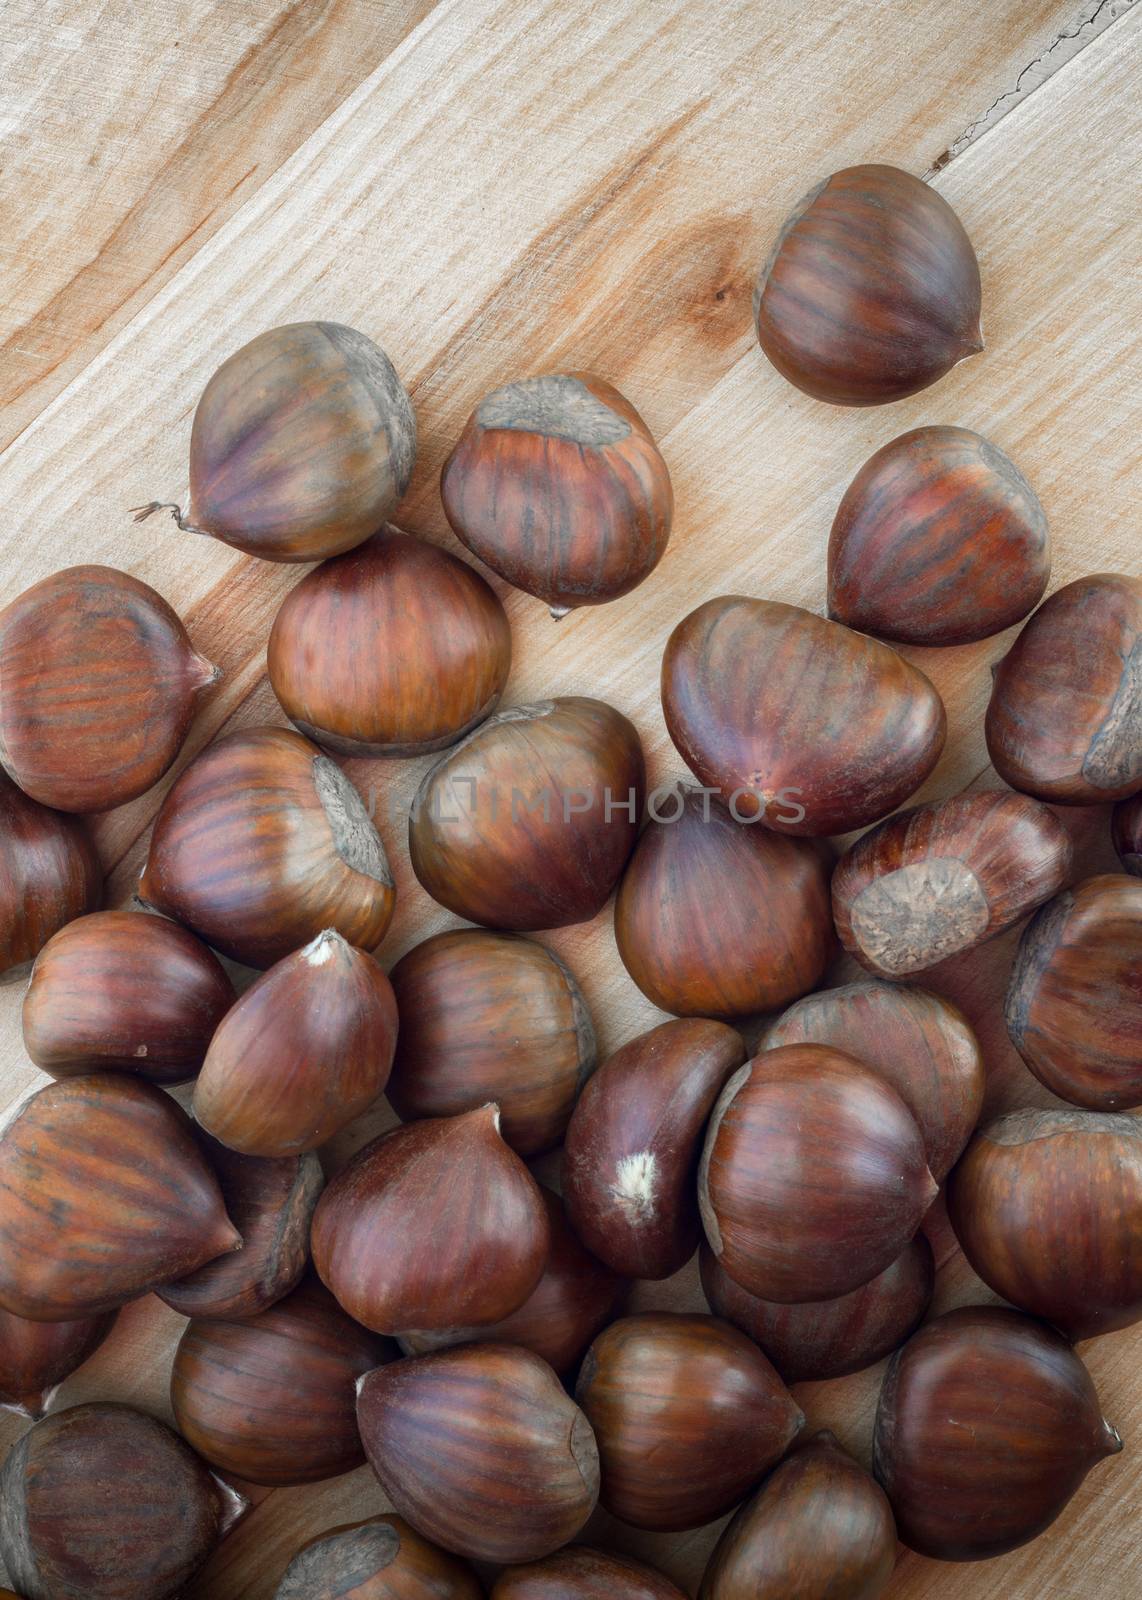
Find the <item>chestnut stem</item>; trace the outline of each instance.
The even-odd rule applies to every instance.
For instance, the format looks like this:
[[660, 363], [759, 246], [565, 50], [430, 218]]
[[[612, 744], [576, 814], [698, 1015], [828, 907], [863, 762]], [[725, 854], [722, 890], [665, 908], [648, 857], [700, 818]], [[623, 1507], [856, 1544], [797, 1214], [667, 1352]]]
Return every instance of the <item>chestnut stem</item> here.
[[174, 503], [151, 502], [146, 505], [128, 509], [136, 522], [142, 522], [159, 510], [169, 510], [176, 524], [181, 531], [210, 536], [209, 531], [184, 521], [180, 506]]

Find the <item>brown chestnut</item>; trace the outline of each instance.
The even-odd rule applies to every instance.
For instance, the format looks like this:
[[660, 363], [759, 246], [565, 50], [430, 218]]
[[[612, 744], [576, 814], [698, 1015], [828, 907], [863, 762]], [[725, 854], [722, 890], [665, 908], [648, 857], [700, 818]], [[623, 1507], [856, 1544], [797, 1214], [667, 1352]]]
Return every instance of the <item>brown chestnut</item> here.
[[614, 912], [615, 938], [624, 966], [643, 993], [664, 1010], [683, 1016], [735, 1017], [778, 1008], [812, 989], [820, 981], [834, 945], [828, 886], [832, 858], [815, 842], [789, 838], [734, 820], [726, 806], [709, 794], [682, 783], [661, 795], [654, 815], [641, 836], [620, 885]]
[[932, 772], [944, 745], [947, 718], [939, 695], [927, 678], [890, 647], [794, 605], [726, 595], [703, 603], [673, 628], [662, 659], [661, 696], [668, 732], [680, 754], [701, 782], [718, 791], [740, 818], [757, 817], [766, 827], [796, 836], [843, 833], [880, 819], [908, 798]]
[[842, 1449], [831, 1432], [821, 1431], [799, 1447], [774, 1470], [752, 1498], [741, 1507], [720, 1538], [704, 1574], [698, 1600], [792, 1600], [877, 1600], [889, 1584], [896, 1563], [897, 1543], [895, 1523], [886, 1495], [873, 1478]]
[[754, 317], [761, 348], [780, 374], [808, 395], [834, 404], [866, 406], [896, 401], [930, 386], [966, 357], [984, 349], [980, 323], [981, 288], [978, 264], [968, 235], [948, 202], [927, 183], [889, 164], [863, 164], [839, 170], [805, 194], [785, 220], [754, 292]]
[[427, 1538], [460, 1555], [501, 1564], [535, 1560], [553, 1552], [580, 1532], [598, 1501], [599, 1454], [590, 1425], [545, 1362], [529, 1351], [502, 1344], [473, 1344], [401, 1361], [369, 1373], [358, 1386], [358, 1423], [372, 1468], [396, 1510]]
[[23, 1038], [29, 1058], [55, 1078], [107, 1070], [126, 1071], [160, 1084], [178, 1083], [192, 1077], [200, 1068], [213, 1032], [235, 999], [233, 984], [213, 953], [187, 930], [163, 917], [137, 912], [109, 911], [81, 917], [57, 932], [38, 955], [22, 1006]]
[[634, 846], [645, 789], [645, 761], [637, 730], [620, 712], [595, 699], [571, 697], [514, 707], [496, 714], [433, 765], [421, 784], [409, 820], [409, 850], [415, 874], [430, 896], [458, 915], [493, 928], [524, 932], [586, 922], [603, 909]]
[[600, 1334], [586, 1356], [576, 1388], [576, 1398], [596, 1434], [602, 1473], [601, 1502], [610, 1512], [632, 1526], [657, 1531], [678, 1531], [701, 1526], [727, 1513], [762, 1474], [785, 1453], [805, 1419], [768, 1360], [746, 1336], [718, 1318], [661, 1312], [621, 1318]]
[[1142, 683], [1142, 579], [1121, 574], [1097, 574], [1074, 581], [1054, 593], [1026, 623], [1007, 655], [994, 667], [994, 681], [984, 724], [987, 748], [998, 774], [1014, 788], [1055, 803], [1084, 805], [1111, 802], [1131, 796], [1142, 786], [1142, 738], [1138, 708]]
[[986, 638], [1023, 619], [1040, 601], [1050, 576], [1050, 549], [1046, 517], [1030, 485], [1009, 457], [979, 434], [955, 426], [927, 426], [907, 432], [881, 448], [864, 465], [846, 491], [833, 521], [828, 552], [828, 615], [856, 630], [898, 642], [928, 646], [958, 645]]
[[332, 1180], [318, 1204], [312, 1227], [312, 1255], [319, 1274], [346, 1310], [366, 1327], [393, 1335], [476, 1327], [501, 1321], [525, 1302], [539, 1284], [550, 1247], [549, 1227], [540, 1189], [518, 1156], [502, 1141], [497, 1107], [488, 1105], [463, 1115], [411, 1123], [368, 1144]]
[[193, 718], [200, 693], [219, 678], [219, 671], [195, 651], [179, 617], [157, 592], [124, 572], [104, 566], [76, 566], [47, 577], [13, 600], [0, 614], [0, 765], [32, 799], [66, 812], [100, 812], [119, 806], [149, 790], [172, 765]]
[[373, 533], [395, 509], [409, 482], [416, 449], [416, 419], [407, 393], [386, 353], [358, 330], [329, 321], [286, 324], [263, 332], [230, 356], [208, 381], [195, 411], [190, 442], [190, 499], [185, 515], [177, 505], [154, 502], [136, 509], [137, 522], [158, 510], [170, 510], [181, 530], [212, 536], [253, 556], [280, 562], [311, 562], [351, 549]]
[[531, 1157], [560, 1143], [579, 1092], [595, 1065], [595, 1035], [588, 1009], [572, 973], [558, 956], [533, 940], [481, 930], [459, 929], [432, 936], [408, 952], [392, 971], [392, 983], [401, 1022], [387, 1097], [402, 1120], [452, 1115], [495, 1100], [500, 1109], [502, 1138], [520, 1154]]
[[1115, 849], [1126, 872], [1134, 876], [1142, 876], [1142, 792], [1132, 798], [1119, 802], [1112, 813], [1112, 837]]
[[761, 1299], [798, 1303], [836, 1298], [868, 1283], [893, 1262], [916, 1232], [938, 1189], [926, 1165], [923, 1135], [903, 1100], [883, 1079], [841, 1051], [819, 1045], [790, 1045], [766, 1051], [744, 1066], [727, 1083], [709, 1125], [699, 1178], [699, 1198], [707, 1240], [728, 1276]]
[[571, 1222], [588, 1249], [618, 1272], [629, 1278], [664, 1279], [679, 1270], [692, 1256], [702, 1233], [696, 1195], [696, 1179], [705, 1125], [728, 1076], [746, 1060], [740, 1035], [722, 1023], [684, 1018], [663, 1024], [633, 1039], [608, 1059], [585, 1087], [568, 1128], [563, 1152], [562, 1191]]
[[88, 1359], [106, 1341], [118, 1314], [114, 1311], [90, 1318], [50, 1323], [31, 1321], [0, 1308], [0, 1408], [10, 1409], [30, 1418], [39, 1418], [47, 1410], [57, 1386]]
[[383, 846], [357, 790], [333, 762], [300, 734], [274, 726], [239, 730], [214, 743], [191, 764], [170, 790], [156, 819], [139, 893], [145, 903], [185, 924], [228, 957], [254, 967], [269, 967], [330, 927], [364, 950], [374, 950], [387, 930], [395, 905], [395, 888]]
[[293, 1557], [274, 1594], [274, 1600], [482, 1600], [484, 1590], [469, 1566], [422, 1538], [404, 1519], [391, 1513], [330, 1529], [304, 1544]]
[[1050, 1091], [1075, 1104], [1097, 1110], [1120, 1110], [1142, 1105], [1142, 883], [1127, 875], [1109, 874], [1091, 878], [1058, 896], [1036, 914], [1021, 937], [1006, 996], [1005, 1016], [1010, 1037], [1031, 1071]]
[[30, 799], [0, 770], [0, 977], [7, 982], [22, 977], [47, 940], [70, 920], [97, 909], [103, 899], [103, 874], [97, 854], [81, 820], [49, 809]]
[[1068, 1342], [1047, 1326], [1008, 1308], [968, 1305], [927, 1323], [892, 1359], [881, 1390], [875, 1423], [874, 1472], [888, 1494], [902, 1542], [925, 1556], [958, 1561], [990, 1559], [1032, 1540], [1054, 1521], [1094, 1465], [1123, 1448], [1118, 1432], [1103, 1419], [1091, 1376]]
[[540, 1561], [508, 1568], [497, 1577], [490, 1600], [603, 1600], [687, 1600], [684, 1592], [659, 1571], [631, 1558], [585, 1546], [569, 1546]]
[[447, 552], [390, 526], [353, 550], [311, 571], [286, 597], [274, 621], [268, 645], [268, 677], [281, 706], [299, 731], [329, 750], [348, 756], [395, 757], [416, 755], [447, 748], [485, 719], [500, 699], [511, 663], [511, 636], [506, 614], [496, 594], [477, 572]]
[[1072, 846], [1067, 831], [1047, 807], [1026, 796], [1003, 791], [962, 794], [936, 804], [917, 807], [888, 818], [856, 841], [839, 861], [832, 879], [833, 917], [843, 945], [870, 971], [891, 978], [917, 973], [996, 936], [1055, 894], [1068, 878], [1072, 864]]
[[668, 470], [642, 417], [613, 386], [589, 372], [543, 374], [511, 383], [489, 393], [475, 409], [441, 473], [441, 494], [445, 512], [458, 538], [486, 564], [515, 587], [542, 598], [558, 618], [577, 606], [602, 604], [629, 592], [644, 580], [660, 561], [669, 539], [674, 498]]

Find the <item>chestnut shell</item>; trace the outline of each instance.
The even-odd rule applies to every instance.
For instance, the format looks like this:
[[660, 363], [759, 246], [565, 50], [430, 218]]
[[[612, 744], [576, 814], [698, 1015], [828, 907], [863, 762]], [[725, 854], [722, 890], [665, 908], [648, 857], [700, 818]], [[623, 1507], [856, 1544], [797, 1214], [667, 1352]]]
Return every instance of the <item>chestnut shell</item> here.
[[569, 1546], [538, 1562], [507, 1568], [499, 1575], [491, 1592], [491, 1600], [599, 1600], [605, 1596], [612, 1600], [687, 1600], [685, 1593], [659, 1571], [629, 1557], [580, 1545]]
[[45, 1323], [30, 1321], [0, 1308], [0, 1408], [10, 1409], [36, 1420], [47, 1410], [56, 1387], [87, 1360], [105, 1341], [113, 1328], [117, 1315], [114, 1311], [75, 1321]]
[[329, 1529], [303, 1545], [293, 1557], [274, 1594], [274, 1600], [482, 1600], [484, 1590], [473, 1572], [462, 1562], [421, 1537], [404, 1519], [392, 1513]]
[[103, 898], [103, 873], [95, 848], [81, 820], [49, 809], [26, 796], [7, 775], [0, 771], [0, 978], [7, 982], [21, 977], [49, 938], [72, 919], [96, 910]]

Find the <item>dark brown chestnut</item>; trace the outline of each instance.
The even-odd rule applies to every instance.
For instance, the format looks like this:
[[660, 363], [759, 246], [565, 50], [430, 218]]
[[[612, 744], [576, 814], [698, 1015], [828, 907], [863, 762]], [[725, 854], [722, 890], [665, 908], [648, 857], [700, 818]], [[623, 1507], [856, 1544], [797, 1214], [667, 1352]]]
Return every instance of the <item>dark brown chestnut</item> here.
[[881, 448], [865, 464], [845, 492], [833, 522], [828, 551], [828, 615], [856, 630], [898, 642], [928, 646], [959, 645], [992, 636], [1024, 618], [1040, 602], [1051, 572], [1047, 521], [1037, 498], [1019, 469], [1003, 452], [977, 433], [955, 426], [927, 426], [907, 432]]
[[511, 659], [511, 636], [506, 614], [494, 591], [477, 572], [447, 552], [390, 526], [358, 547], [310, 572], [287, 596], [275, 618], [268, 645], [268, 673], [279, 703], [299, 731], [329, 750], [348, 756], [402, 757], [444, 749], [472, 730], [495, 708], [507, 680]]
[[46, 1323], [31, 1321], [0, 1309], [0, 1408], [9, 1409], [36, 1420], [44, 1414], [58, 1385], [88, 1359], [105, 1341], [114, 1325], [118, 1313], [112, 1312], [75, 1321]]
[[493, 716], [433, 766], [422, 781], [409, 821], [409, 848], [413, 868], [422, 886], [439, 904], [472, 921], [503, 930], [525, 932], [589, 921], [601, 910], [613, 890], [634, 845], [645, 791], [645, 760], [637, 731], [622, 714], [597, 699], [569, 697], [513, 707]]
[[497, 1107], [488, 1105], [462, 1115], [413, 1123], [369, 1143], [332, 1180], [317, 1206], [312, 1229], [313, 1260], [321, 1277], [347, 1311], [366, 1327], [393, 1335], [476, 1327], [498, 1322], [523, 1305], [539, 1284], [550, 1247], [549, 1227], [540, 1189], [518, 1156], [502, 1141]]
[[1083, 805], [1104, 803], [1130, 797], [1142, 786], [1142, 737], [1138, 709], [1142, 681], [1142, 579], [1121, 574], [1097, 574], [1074, 581], [1054, 593], [1026, 623], [1008, 654], [997, 664], [985, 722], [987, 748], [998, 774], [1011, 786], [1048, 802]]
[[1134, 876], [1142, 877], [1142, 792], [1133, 797], [1120, 802], [1114, 809], [1112, 816], [1112, 837], [1115, 849], [1126, 872]]
[[533, 940], [481, 930], [459, 929], [432, 936], [408, 952], [391, 972], [400, 1020], [396, 1052], [386, 1096], [402, 1120], [452, 1115], [495, 1100], [500, 1109], [502, 1138], [519, 1153], [530, 1157], [559, 1144], [581, 1088], [595, 1064], [595, 1035], [588, 1009], [572, 973], [558, 956]]
[[391, 1503], [421, 1534], [457, 1554], [498, 1563], [530, 1562], [551, 1553], [578, 1534], [597, 1503], [599, 1476], [598, 1452], [590, 1425], [545, 1362], [529, 1351], [502, 1344], [473, 1344], [401, 1361], [369, 1373], [358, 1386], [358, 1423], [370, 1462]]
[[698, 1600], [793, 1600], [877, 1600], [891, 1580], [898, 1550], [895, 1523], [886, 1495], [873, 1478], [844, 1451], [829, 1431], [814, 1435], [777, 1466], [757, 1492], [739, 1510], [718, 1541], [703, 1578]]
[[601, 1502], [610, 1512], [632, 1526], [657, 1531], [678, 1531], [702, 1526], [728, 1512], [761, 1475], [785, 1453], [805, 1419], [768, 1360], [743, 1333], [714, 1317], [661, 1312], [622, 1318], [598, 1335], [586, 1357], [576, 1387], [576, 1398], [596, 1434], [602, 1473]]
[[615, 903], [614, 924], [618, 951], [631, 977], [648, 998], [663, 1009], [684, 1016], [735, 1017], [778, 1008], [812, 989], [821, 979], [834, 944], [828, 885], [832, 862], [825, 847], [735, 821], [726, 807], [710, 794], [681, 783], [661, 796], [624, 874]]
[[7, 982], [22, 977], [47, 940], [70, 920], [97, 909], [103, 898], [103, 874], [96, 851], [81, 820], [50, 810], [29, 798], [0, 770], [0, 978]]
[[499, 1576], [492, 1590], [491, 1600], [604, 1600], [687, 1600], [684, 1592], [659, 1571], [630, 1558], [584, 1546], [569, 1546], [538, 1562], [507, 1568]]
[[230, 356], [209, 380], [195, 411], [190, 444], [190, 499], [185, 515], [177, 505], [154, 502], [136, 509], [137, 522], [159, 510], [171, 510], [180, 529], [211, 536], [254, 556], [281, 562], [311, 562], [351, 549], [375, 531], [395, 509], [408, 484], [416, 451], [416, 419], [407, 393], [386, 353], [358, 330], [329, 321], [287, 324], [263, 332]]
[[235, 999], [234, 986], [214, 954], [187, 930], [165, 918], [144, 913], [109, 911], [81, 917], [57, 932], [37, 957], [22, 1007], [23, 1037], [29, 1057], [55, 1078], [108, 1070], [129, 1072], [159, 1084], [179, 1083], [197, 1074], [215, 1029]]
[[485, 1591], [468, 1565], [422, 1538], [404, 1519], [391, 1513], [327, 1530], [302, 1546], [291, 1560], [274, 1595], [274, 1600], [481, 1600]]
[[1026, 796], [1003, 791], [962, 794], [937, 804], [913, 808], [885, 820], [856, 841], [838, 863], [832, 879], [833, 915], [840, 940], [862, 965], [881, 976], [893, 978], [917, 973], [993, 938], [1055, 894], [1068, 878], [1072, 865], [1072, 846], [1067, 831], [1047, 807]]
[[669, 539], [674, 497], [667, 467], [642, 417], [613, 386], [589, 372], [542, 374], [510, 383], [489, 393], [471, 415], [441, 474], [441, 497], [451, 527], [466, 547], [515, 587], [542, 598], [558, 618], [577, 606], [602, 604], [629, 592], [644, 580], [660, 561]]
[[761, 1299], [798, 1303], [836, 1298], [870, 1282], [894, 1261], [915, 1233], [938, 1189], [926, 1165], [922, 1133], [902, 1099], [884, 1080], [843, 1052], [822, 1045], [790, 1045], [766, 1051], [744, 1066], [727, 1083], [709, 1125], [699, 1178], [699, 1198], [707, 1240], [724, 1271], [739, 1285]]
[[247, 1506], [245, 1498], [213, 1476], [183, 1440], [162, 1423], [125, 1405], [100, 1403], [77, 1406], [41, 1420], [12, 1448], [0, 1476], [0, 1557], [27, 1600], [174, 1600]]
[[567, 1130], [562, 1163], [562, 1191], [572, 1225], [590, 1251], [627, 1278], [664, 1279], [680, 1269], [692, 1256], [702, 1233], [695, 1189], [705, 1125], [727, 1077], [746, 1060], [741, 1036], [722, 1023], [696, 1019], [668, 1022], [633, 1039], [610, 1057], [586, 1085]]
[[1010, 1037], [1031, 1071], [1052, 1092], [1072, 1103], [1096, 1110], [1120, 1110], [1142, 1105], [1142, 883], [1127, 875], [1107, 874], [1089, 879], [1058, 896], [1036, 914], [1021, 937], [1006, 997], [1005, 1016]]
[[889, 164], [862, 164], [838, 171], [805, 194], [785, 220], [754, 292], [754, 315], [760, 346], [777, 371], [809, 396], [835, 404], [869, 406], [898, 400], [928, 387], [966, 357], [984, 349], [980, 323], [981, 288], [978, 264], [969, 237], [949, 203], [927, 183]]
[[726, 595], [703, 603], [673, 628], [662, 659], [661, 696], [668, 732], [680, 754], [701, 782], [720, 792], [740, 818], [757, 817], [766, 827], [796, 836], [844, 833], [880, 819], [908, 798], [932, 771], [944, 745], [947, 719], [940, 696], [926, 677], [890, 647], [794, 605]]
[[967, 1306], [927, 1323], [892, 1359], [881, 1392], [875, 1424], [874, 1472], [888, 1494], [902, 1542], [922, 1554], [944, 1560], [981, 1560], [1000, 1555], [1036, 1537], [1054, 1521], [1094, 1465], [1123, 1448], [1119, 1434], [1103, 1418], [1091, 1376], [1069, 1343], [1050, 1328], [1017, 1312], [995, 1306]]
[[145, 903], [187, 925], [226, 956], [254, 967], [269, 967], [330, 927], [361, 949], [374, 950], [386, 933], [395, 905], [395, 889], [384, 848], [356, 789], [333, 762], [300, 734], [274, 726], [239, 730], [214, 743], [191, 764], [170, 790], [156, 820], [139, 894]]

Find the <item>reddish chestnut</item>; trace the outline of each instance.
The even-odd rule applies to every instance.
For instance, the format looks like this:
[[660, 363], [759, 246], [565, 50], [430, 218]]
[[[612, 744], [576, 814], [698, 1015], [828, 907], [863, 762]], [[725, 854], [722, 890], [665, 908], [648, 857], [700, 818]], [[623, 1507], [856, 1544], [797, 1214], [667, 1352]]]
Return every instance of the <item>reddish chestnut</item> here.
[[491, 1600], [598, 1600], [605, 1595], [611, 1600], [687, 1600], [684, 1592], [657, 1570], [627, 1557], [583, 1546], [570, 1546], [538, 1562], [508, 1568], [501, 1572], [492, 1590]]
[[567, 1131], [562, 1164], [562, 1190], [572, 1224], [590, 1251], [627, 1278], [664, 1279], [680, 1269], [693, 1254], [702, 1232], [696, 1197], [696, 1179], [705, 1125], [727, 1077], [746, 1060], [744, 1046], [736, 1031], [718, 1022], [686, 1019], [666, 1023], [630, 1041], [607, 1060], [585, 1087]]
[[0, 1309], [0, 1406], [34, 1419], [42, 1416], [49, 1406], [56, 1387], [90, 1357], [106, 1340], [116, 1320], [116, 1311], [71, 1322], [34, 1322]]
[[97, 853], [80, 820], [51, 810], [28, 798], [4, 773], [0, 771], [0, 979], [20, 979], [47, 940], [69, 921], [99, 907], [103, 896], [103, 876]]
[[293, 1557], [274, 1595], [274, 1600], [482, 1600], [484, 1590], [469, 1566], [419, 1536], [404, 1519], [391, 1513], [330, 1529], [304, 1544]]
[[1125, 871], [1134, 876], [1142, 876], [1142, 792], [1130, 799], [1122, 801], [1116, 806], [1112, 815], [1112, 836], [1114, 845]]

